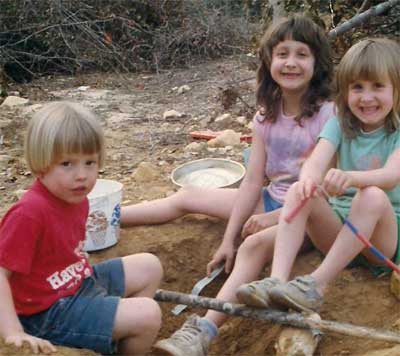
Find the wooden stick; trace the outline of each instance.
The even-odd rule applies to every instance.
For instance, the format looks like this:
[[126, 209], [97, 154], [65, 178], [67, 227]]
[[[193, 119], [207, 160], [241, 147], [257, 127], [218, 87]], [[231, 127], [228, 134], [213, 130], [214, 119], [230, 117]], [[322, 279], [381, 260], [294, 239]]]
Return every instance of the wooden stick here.
[[253, 319], [263, 320], [303, 328], [314, 329], [318, 329], [323, 332], [332, 332], [352, 336], [396, 343], [400, 343], [400, 334], [389, 331], [381, 331], [376, 329], [332, 321], [322, 320], [316, 320], [309, 316], [297, 313], [290, 313], [269, 309], [263, 309], [251, 308], [241, 304], [236, 304], [222, 301], [217, 299], [191, 295], [172, 291], [162, 290], [158, 290], [155, 296], [155, 300], [162, 302], [170, 302], [188, 305], [194, 307], [206, 309], [212, 309], [230, 315], [238, 316]]
[[381, 14], [395, 5], [400, 2], [400, 0], [389, 0], [385, 2], [377, 5], [371, 8], [366, 11], [356, 15], [347, 21], [342, 24], [331, 30], [328, 34], [329, 39], [334, 40], [337, 36], [346, 32], [354, 27], [359, 25], [367, 21], [370, 17], [379, 15]]

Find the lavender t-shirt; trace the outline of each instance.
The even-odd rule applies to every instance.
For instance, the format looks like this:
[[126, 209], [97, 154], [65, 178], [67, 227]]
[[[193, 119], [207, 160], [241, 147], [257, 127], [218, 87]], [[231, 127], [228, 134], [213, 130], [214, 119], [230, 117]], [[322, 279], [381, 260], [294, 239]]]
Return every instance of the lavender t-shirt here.
[[285, 195], [290, 185], [298, 180], [300, 169], [302, 164], [309, 155], [317, 142], [319, 134], [327, 120], [334, 115], [334, 102], [325, 102], [321, 106], [319, 111], [310, 118], [302, 120], [302, 127], [295, 121], [293, 116], [285, 116], [281, 111], [275, 123], [271, 123], [258, 113], [254, 116], [254, 131], [261, 136], [265, 144], [265, 148], [267, 157], [265, 171], [266, 176], [270, 182], [267, 189], [272, 198], [278, 202], [283, 203]]

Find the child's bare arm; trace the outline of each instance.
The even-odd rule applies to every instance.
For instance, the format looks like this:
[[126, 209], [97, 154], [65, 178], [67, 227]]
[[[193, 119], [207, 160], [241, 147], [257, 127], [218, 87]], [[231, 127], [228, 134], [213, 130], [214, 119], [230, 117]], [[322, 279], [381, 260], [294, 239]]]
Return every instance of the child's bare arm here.
[[7, 344], [13, 344], [20, 347], [24, 341], [28, 342], [34, 353], [42, 352], [47, 354], [52, 352], [56, 352], [56, 348], [48, 341], [30, 335], [25, 333], [16, 313], [12, 298], [11, 290], [8, 279], [11, 274], [7, 269], [0, 267], [0, 301], [1, 299], [0, 308], [0, 336], [2, 336]]
[[242, 227], [245, 222], [253, 212], [259, 199], [265, 175], [265, 164], [266, 160], [265, 145], [262, 138], [258, 133], [253, 131], [253, 139], [250, 158], [246, 174], [238, 190], [236, 201], [233, 207], [232, 212], [225, 231], [223, 241], [210, 262], [207, 267], [208, 274], [220, 264], [225, 262], [225, 270], [228, 274], [233, 266], [236, 241], [240, 236]]
[[321, 184], [327, 171], [332, 165], [332, 163], [335, 157], [336, 150], [332, 143], [327, 140], [322, 138], [318, 142], [310, 156], [306, 161], [303, 166], [301, 170], [298, 187], [299, 187], [298, 192], [301, 199], [309, 198], [313, 190], [313, 186], [317, 184]]
[[253, 234], [270, 227], [278, 224], [280, 213], [282, 209], [280, 208], [266, 213], [256, 214], [252, 215], [246, 222], [243, 227], [241, 235], [242, 235], [242, 238], [245, 238], [251, 234]]
[[10, 334], [19, 333], [23, 332], [23, 329], [18, 319], [14, 306], [12, 299], [11, 292], [9, 284], [8, 279], [11, 273], [4, 268], [0, 267], [0, 300], [2, 301], [0, 304], [0, 315], [3, 315], [0, 319], [0, 334], [5, 337]]
[[349, 174], [351, 182], [350, 183], [352, 187], [361, 188], [369, 186], [376, 186], [384, 190], [390, 190], [396, 187], [400, 182], [400, 147], [392, 153], [383, 167], [378, 169], [363, 171], [355, 171], [345, 172]]
[[323, 177], [327, 170], [330, 166], [333, 158], [335, 154], [335, 149], [333, 145], [329, 141], [325, 139], [320, 139], [315, 147], [312, 152], [310, 156], [306, 161], [303, 166], [300, 175], [300, 179], [307, 177], [313, 178], [318, 183], [322, 182]]

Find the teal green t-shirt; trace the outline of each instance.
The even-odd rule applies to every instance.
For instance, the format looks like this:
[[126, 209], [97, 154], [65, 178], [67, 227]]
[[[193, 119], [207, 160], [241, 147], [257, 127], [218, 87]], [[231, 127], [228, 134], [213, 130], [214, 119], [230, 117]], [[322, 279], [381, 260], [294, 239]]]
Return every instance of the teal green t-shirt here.
[[[318, 138], [324, 138], [333, 144], [336, 149], [338, 160], [338, 168], [344, 171], [364, 171], [378, 169], [385, 165], [390, 155], [398, 148], [400, 148], [400, 129], [388, 135], [386, 129], [382, 127], [372, 132], [362, 132], [354, 138], [347, 138], [342, 131], [339, 121], [335, 116], [326, 123]], [[330, 202], [334, 206], [340, 208], [349, 209], [353, 198], [357, 190], [354, 188], [349, 188], [343, 196], [331, 198]], [[386, 192], [393, 206], [397, 216], [400, 216], [400, 184], [393, 189]]]

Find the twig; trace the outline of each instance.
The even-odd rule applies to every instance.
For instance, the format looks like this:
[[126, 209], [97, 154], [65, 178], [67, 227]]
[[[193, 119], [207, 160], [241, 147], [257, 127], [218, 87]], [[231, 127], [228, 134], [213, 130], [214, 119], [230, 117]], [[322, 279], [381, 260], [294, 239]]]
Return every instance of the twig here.
[[359, 14], [365, 11], [366, 11], [367, 8], [370, 7], [370, 0], [364, 0], [362, 4], [359, 9], [358, 9], [356, 14]]
[[400, 343], [400, 334], [389, 331], [383, 331], [371, 328], [353, 325], [351, 324], [325, 320], [316, 320], [311, 317], [296, 313], [288, 313], [275, 310], [251, 308], [243, 305], [226, 302], [217, 299], [191, 295], [172, 291], [162, 290], [158, 290], [155, 296], [155, 300], [162, 302], [172, 302], [178, 304], [183, 304], [199, 308], [216, 310], [225, 314], [266, 321], [303, 328], [312, 329], [318, 329], [323, 332], [332, 332], [352, 336], [396, 343]]
[[247, 109], [251, 110], [255, 109], [249, 105], [238, 93], [237, 97], [247, 108]]
[[379, 15], [383, 13], [398, 3], [400, 3], [400, 0], [390, 0], [375, 6], [362, 13], [356, 15], [349, 20], [345, 22], [337, 27], [333, 29], [328, 33], [328, 37], [333, 41], [337, 36], [342, 34], [355, 27], [356, 26], [361, 24], [368, 20], [370, 17]]

